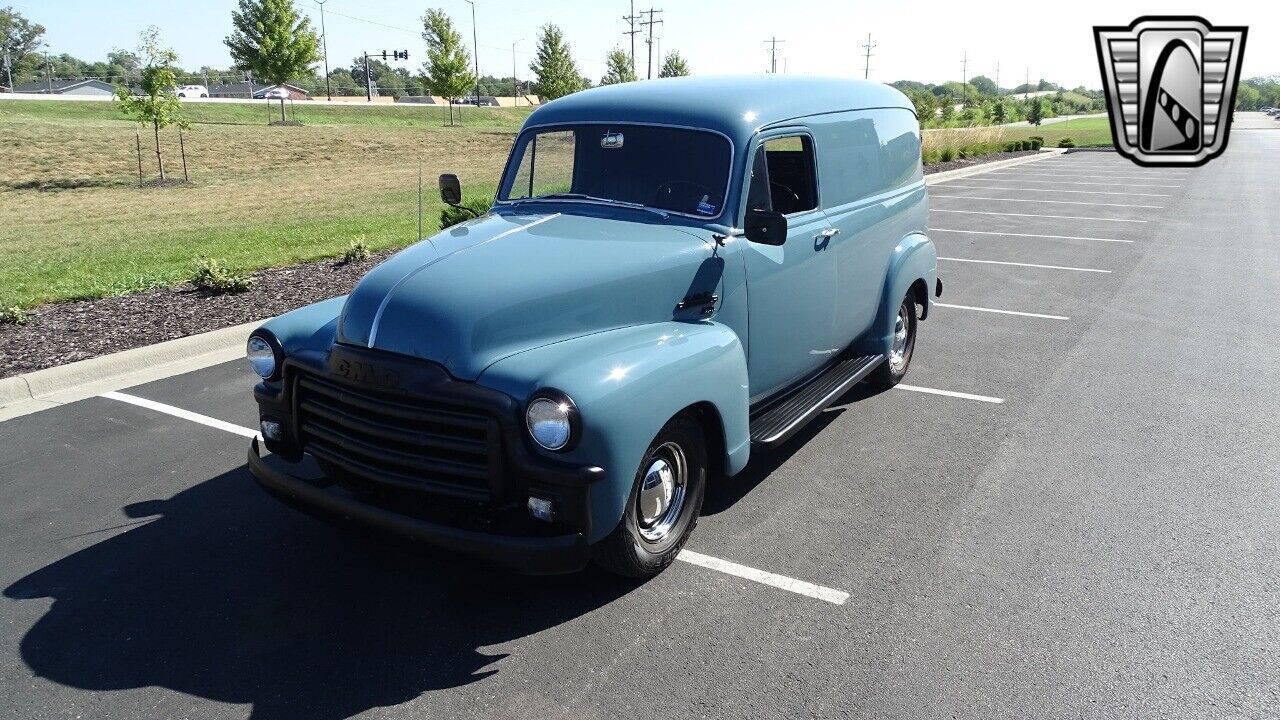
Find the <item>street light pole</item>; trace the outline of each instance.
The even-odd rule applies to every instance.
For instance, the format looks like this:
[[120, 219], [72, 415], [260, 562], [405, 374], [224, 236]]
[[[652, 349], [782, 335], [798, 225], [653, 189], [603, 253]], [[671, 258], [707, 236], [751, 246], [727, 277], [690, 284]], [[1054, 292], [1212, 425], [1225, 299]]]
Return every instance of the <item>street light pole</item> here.
[[480, 73], [478, 61], [478, 34], [476, 26], [476, 9], [474, 0], [465, 0], [471, 5], [473, 25], [473, 49], [475, 57], [475, 71], [476, 77], [475, 94], [476, 106], [479, 107], [480, 99]]
[[324, 3], [328, 0], [315, 0], [320, 8], [322, 31], [322, 41], [324, 60], [327, 100], [332, 101], [330, 81], [330, 74], [327, 53], [327, 33], [325, 29]]
[[524, 39], [515, 40], [512, 44], [513, 76], [513, 106], [518, 106], [519, 86], [517, 75], [516, 45]]

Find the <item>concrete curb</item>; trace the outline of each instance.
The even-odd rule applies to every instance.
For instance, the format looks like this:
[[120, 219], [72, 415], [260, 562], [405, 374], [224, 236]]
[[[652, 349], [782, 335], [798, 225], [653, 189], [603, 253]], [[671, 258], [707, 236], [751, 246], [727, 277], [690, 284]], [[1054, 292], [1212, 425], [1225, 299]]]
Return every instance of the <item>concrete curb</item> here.
[[[235, 326], [24, 374], [0, 380], [0, 421], [20, 416], [116, 390], [242, 358], [246, 337], [264, 320]], [[924, 176], [926, 184], [931, 185], [1062, 155], [1066, 149], [1044, 149], [1039, 154], [986, 163]]]
[[242, 357], [245, 339], [263, 321], [257, 321], [28, 373], [0, 380], [0, 421], [127, 387], [207, 367]]
[[1049, 149], [1045, 148], [1035, 155], [1028, 155], [1010, 159], [978, 164], [971, 166], [933, 174], [925, 175], [925, 184], [929, 186], [952, 180], [1037, 161], [1066, 154], [1067, 150], [1058, 148]]

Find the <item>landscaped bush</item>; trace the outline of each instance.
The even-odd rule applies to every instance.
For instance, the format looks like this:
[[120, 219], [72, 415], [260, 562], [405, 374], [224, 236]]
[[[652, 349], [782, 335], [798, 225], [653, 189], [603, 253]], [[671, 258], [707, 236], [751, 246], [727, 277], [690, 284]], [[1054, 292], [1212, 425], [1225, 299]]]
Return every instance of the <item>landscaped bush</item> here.
[[[473, 215], [458, 208], [446, 205], [442, 210], [440, 216], [440, 228], [444, 229], [470, 219]], [[487, 213], [493, 202], [492, 197], [469, 199], [461, 204], [479, 214]]]
[[1058, 148], [1074, 148], [1075, 144], [1073, 140], [1068, 137], [1064, 137], [1059, 141]]
[[6, 308], [0, 308], [0, 325], [10, 324], [19, 325], [24, 325], [27, 321], [27, 314], [23, 308], [17, 305]]
[[957, 158], [958, 149], [954, 147], [946, 147], [940, 150], [940, 162], [949, 162]]
[[349, 241], [348, 247], [344, 253], [342, 263], [348, 263], [362, 261], [368, 258], [370, 254], [370, 248], [362, 237]]
[[936, 149], [927, 149], [922, 151], [922, 161], [924, 165], [928, 165], [935, 164], [941, 161], [941, 151]]
[[1029, 141], [1031, 146], [1030, 149], [1039, 151], [1043, 145], [1043, 141], [1040, 139], [1036, 139], [1034, 138]]
[[251, 276], [245, 273], [230, 269], [220, 260], [209, 258], [199, 258], [190, 280], [191, 284], [200, 289], [215, 293], [237, 293], [246, 291], [252, 286], [253, 280]]
[[1004, 144], [1004, 152], [1015, 152], [1021, 149], [1020, 141], [1011, 141]]
[[1037, 135], [1031, 135], [1028, 139], [1034, 143], [1038, 143], [1041, 147], [1044, 143], [1044, 137]]

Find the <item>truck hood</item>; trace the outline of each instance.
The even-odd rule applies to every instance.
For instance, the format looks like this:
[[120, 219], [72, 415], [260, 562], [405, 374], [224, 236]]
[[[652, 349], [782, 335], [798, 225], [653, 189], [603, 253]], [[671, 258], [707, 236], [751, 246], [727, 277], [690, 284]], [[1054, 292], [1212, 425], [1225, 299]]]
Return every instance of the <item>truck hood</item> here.
[[370, 272], [355, 287], [343, 307], [338, 330], [338, 341], [439, 362], [455, 377], [472, 381], [493, 362], [522, 350], [599, 331], [674, 318], [677, 303], [693, 292], [716, 292], [720, 274], [707, 272], [714, 244], [676, 226], [557, 214], [491, 214], [451, 228], [404, 250]]

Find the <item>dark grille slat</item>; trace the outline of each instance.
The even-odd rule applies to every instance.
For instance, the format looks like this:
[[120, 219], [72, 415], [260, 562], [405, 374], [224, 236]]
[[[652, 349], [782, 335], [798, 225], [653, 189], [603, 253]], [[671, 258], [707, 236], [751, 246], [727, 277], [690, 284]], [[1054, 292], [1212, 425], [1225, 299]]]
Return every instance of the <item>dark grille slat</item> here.
[[379, 415], [391, 416], [404, 421], [418, 423], [433, 423], [465, 427], [476, 431], [481, 437], [487, 428], [487, 422], [484, 418], [471, 415], [440, 410], [430, 410], [419, 408], [396, 401], [353, 392], [349, 390], [306, 376], [299, 378], [299, 385], [307, 389], [331, 398], [343, 405], [347, 405]]
[[311, 437], [337, 447], [354, 457], [363, 458], [376, 463], [390, 463], [412, 471], [450, 475], [479, 480], [488, 480], [487, 464], [472, 465], [433, 459], [426, 456], [402, 452], [374, 446], [362, 441], [342, 434], [319, 423], [309, 421], [304, 423], [302, 427], [304, 433]]
[[309, 414], [321, 417], [347, 431], [403, 445], [419, 445], [470, 454], [480, 455], [482, 460], [488, 451], [488, 443], [481, 440], [460, 439], [432, 433], [418, 432], [403, 429], [382, 423], [369, 416], [355, 416], [315, 399], [309, 398], [301, 402], [302, 409]]
[[379, 389], [350, 385], [343, 381], [313, 374], [304, 370], [297, 373], [293, 384], [298, 436], [304, 450], [362, 480], [474, 500], [492, 500], [502, 493], [499, 424], [486, 412], [421, 396], [393, 395]]

